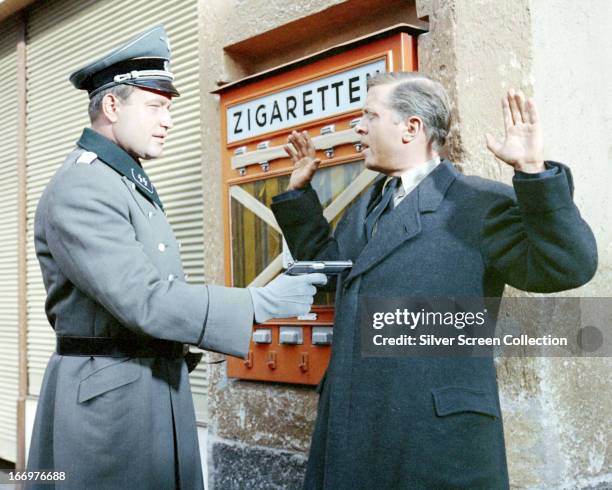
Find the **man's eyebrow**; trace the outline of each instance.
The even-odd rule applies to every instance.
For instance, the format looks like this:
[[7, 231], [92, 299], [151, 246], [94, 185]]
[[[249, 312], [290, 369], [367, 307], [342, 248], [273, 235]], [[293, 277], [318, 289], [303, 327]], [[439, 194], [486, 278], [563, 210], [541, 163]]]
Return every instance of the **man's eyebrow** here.
[[152, 100], [154, 101], [152, 102], [159, 103], [162, 105], [166, 105], [169, 107], [171, 106], [172, 102], [171, 100], [167, 98], [162, 96], [159, 96]]

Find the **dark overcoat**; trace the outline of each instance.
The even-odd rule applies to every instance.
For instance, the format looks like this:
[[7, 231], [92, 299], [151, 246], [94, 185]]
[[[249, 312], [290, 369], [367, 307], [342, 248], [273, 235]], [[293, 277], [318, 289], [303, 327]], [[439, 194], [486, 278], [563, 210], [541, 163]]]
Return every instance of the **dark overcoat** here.
[[333, 350], [326, 376], [321, 384], [317, 419], [311, 445], [305, 483], [306, 489], [438, 489], [447, 488], [492, 489], [509, 487], [502, 423], [494, 363], [491, 358], [376, 358], [360, 356], [358, 308], [363, 295], [391, 297], [470, 296], [501, 297], [505, 283], [526, 291], [551, 292], [575, 288], [587, 282], [595, 273], [597, 262], [596, 244], [592, 232], [572, 201], [573, 187], [570, 170], [561, 164], [546, 162], [559, 168], [556, 175], [531, 179], [514, 178], [512, 187], [493, 181], [460, 174], [449, 161], [443, 161], [381, 222], [375, 235], [368, 242], [363, 229], [367, 210], [380, 193], [385, 178], [379, 179], [345, 214], [332, 234], [313, 188], [279, 197], [271, 206], [295, 259], [353, 260], [353, 269], [337, 281]]

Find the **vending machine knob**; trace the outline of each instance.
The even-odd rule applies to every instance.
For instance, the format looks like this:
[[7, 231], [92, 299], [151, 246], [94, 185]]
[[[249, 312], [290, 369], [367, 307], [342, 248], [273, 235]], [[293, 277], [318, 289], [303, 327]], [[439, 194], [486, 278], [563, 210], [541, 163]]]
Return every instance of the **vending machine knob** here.
[[272, 351], [271, 350], [268, 354], [266, 363], [269, 369], [274, 370], [276, 369], [277, 365], [277, 356], [276, 352]]
[[246, 359], [243, 361], [244, 365], [247, 369], [251, 369], [253, 366], [253, 352], [251, 351], [249, 351]]

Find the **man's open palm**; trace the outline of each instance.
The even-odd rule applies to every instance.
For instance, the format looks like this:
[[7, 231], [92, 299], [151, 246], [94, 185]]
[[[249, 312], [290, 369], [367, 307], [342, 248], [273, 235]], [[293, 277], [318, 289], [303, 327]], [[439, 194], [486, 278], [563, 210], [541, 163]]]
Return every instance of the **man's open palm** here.
[[526, 101], [521, 91], [515, 93], [514, 89], [509, 89], [507, 95], [502, 98], [502, 106], [505, 130], [505, 140], [501, 144], [490, 135], [486, 134], [487, 148], [499, 159], [512, 166], [517, 170], [529, 173], [536, 173], [544, 170], [543, 155], [543, 145], [540, 125], [536, 107], [533, 98]]
[[291, 175], [288, 190], [304, 188], [310, 182], [321, 162], [316, 156], [316, 152], [314, 144], [307, 131], [298, 132], [294, 131], [288, 136], [288, 144], [284, 146], [285, 151], [291, 158], [294, 164], [294, 169]]

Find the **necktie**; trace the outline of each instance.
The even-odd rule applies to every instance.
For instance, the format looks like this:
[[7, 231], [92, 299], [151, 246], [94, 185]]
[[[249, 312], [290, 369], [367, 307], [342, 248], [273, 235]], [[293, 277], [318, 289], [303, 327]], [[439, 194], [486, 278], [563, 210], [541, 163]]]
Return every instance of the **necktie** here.
[[376, 225], [382, 214], [389, 209], [392, 209], [393, 196], [395, 191], [401, 183], [401, 177], [393, 177], [387, 184], [379, 202], [366, 218], [365, 223], [367, 239], [371, 238], [376, 230]]

